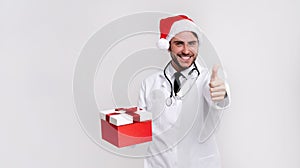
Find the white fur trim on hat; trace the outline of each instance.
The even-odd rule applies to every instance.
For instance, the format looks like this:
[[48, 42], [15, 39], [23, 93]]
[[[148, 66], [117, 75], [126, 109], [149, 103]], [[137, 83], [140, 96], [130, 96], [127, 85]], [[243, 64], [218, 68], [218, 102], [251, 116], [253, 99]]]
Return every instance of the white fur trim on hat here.
[[178, 21], [174, 23], [173, 24], [169, 33], [166, 39], [166, 40], [170, 41], [175, 35], [181, 32], [188, 31], [190, 31], [196, 33], [198, 37], [199, 42], [203, 41], [202, 40], [202, 35], [201, 31], [197, 25], [195, 23], [188, 20], [182, 20]]

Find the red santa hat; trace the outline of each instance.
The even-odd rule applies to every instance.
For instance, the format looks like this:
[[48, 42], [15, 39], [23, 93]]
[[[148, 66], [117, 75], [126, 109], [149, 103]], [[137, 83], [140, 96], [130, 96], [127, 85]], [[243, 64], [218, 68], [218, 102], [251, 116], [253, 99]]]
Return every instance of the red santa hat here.
[[198, 37], [199, 42], [203, 41], [202, 40], [202, 35], [201, 31], [198, 27], [193, 21], [193, 20], [188, 17], [184, 15], [178, 15], [176, 16], [168, 17], [160, 20], [160, 38], [157, 44], [157, 46], [161, 49], [168, 49], [169, 47], [169, 41], [177, 34], [184, 31], [190, 31], [196, 33]]

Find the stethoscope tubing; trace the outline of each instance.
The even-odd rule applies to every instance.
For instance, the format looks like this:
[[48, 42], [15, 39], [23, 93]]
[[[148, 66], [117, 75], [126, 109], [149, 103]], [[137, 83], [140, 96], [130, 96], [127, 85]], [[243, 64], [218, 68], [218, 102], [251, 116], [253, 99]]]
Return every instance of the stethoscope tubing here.
[[[165, 67], [163, 72], [165, 77], [169, 83], [169, 84], [171, 88], [170, 92], [170, 96], [166, 99], [166, 105], [169, 106], [172, 104], [173, 90], [173, 86], [171, 81], [166, 74], [166, 68], [171, 64], [171, 60]], [[197, 76], [201, 75], [200, 74], [200, 73], [195, 62], [193, 62], [194, 67], [189, 73], [190, 76], [191, 74], [195, 69], [197, 72]]]

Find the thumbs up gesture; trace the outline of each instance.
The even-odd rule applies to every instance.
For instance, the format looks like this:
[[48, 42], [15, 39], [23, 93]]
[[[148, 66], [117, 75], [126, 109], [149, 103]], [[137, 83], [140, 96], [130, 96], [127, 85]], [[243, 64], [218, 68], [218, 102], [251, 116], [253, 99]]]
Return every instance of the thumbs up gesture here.
[[215, 102], [217, 101], [221, 101], [225, 98], [226, 92], [225, 84], [223, 80], [222, 79], [218, 77], [218, 70], [220, 66], [221, 65], [214, 65], [212, 70], [211, 79], [209, 84], [210, 90], [211, 99]]

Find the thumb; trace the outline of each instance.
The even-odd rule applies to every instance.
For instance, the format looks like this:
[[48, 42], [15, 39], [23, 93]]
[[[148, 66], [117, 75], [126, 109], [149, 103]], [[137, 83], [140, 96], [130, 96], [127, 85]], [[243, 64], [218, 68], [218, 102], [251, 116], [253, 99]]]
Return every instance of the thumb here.
[[215, 64], [212, 69], [211, 80], [216, 80], [218, 77], [218, 70], [220, 66], [219, 64]]

